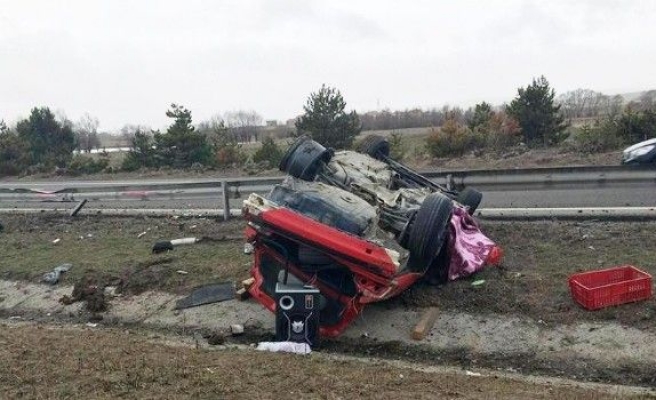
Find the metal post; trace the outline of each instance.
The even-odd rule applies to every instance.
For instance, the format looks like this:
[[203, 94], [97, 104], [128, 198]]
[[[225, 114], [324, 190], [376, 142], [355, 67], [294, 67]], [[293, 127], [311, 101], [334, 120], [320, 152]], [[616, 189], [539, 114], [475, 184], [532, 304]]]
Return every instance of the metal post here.
[[453, 190], [454, 185], [453, 182], [453, 175], [451, 174], [447, 174], [446, 179], [446, 188], [449, 190]]
[[221, 181], [222, 191], [222, 200], [223, 210], [224, 220], [227, 221], [230, 219], [230, 215], [229, 192], [229, 187], [228, 182], [227, 180], [223, 180]]

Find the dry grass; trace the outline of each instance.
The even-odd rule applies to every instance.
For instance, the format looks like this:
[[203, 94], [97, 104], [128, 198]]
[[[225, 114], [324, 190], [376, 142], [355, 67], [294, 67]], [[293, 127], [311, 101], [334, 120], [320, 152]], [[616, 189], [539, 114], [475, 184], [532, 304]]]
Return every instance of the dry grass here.
[[379, 363], [327, 359], [320, 355], [301, 356], [238, 350], [209, 351], [182, 345], [180, 341], [149, 338], [138, 332], [2, 324], [0, 328], [0, 391], [4, 399], [115, 399], [272, 399], [291, 398], [314, 399], [375, 399], [408, 398], [422, 399], [445, 398], [480, 399], [606, 399], [614, 396], [590, 388], [533, 383], [499, 377], [469, 377], [462, 374], [426, 372]]
[[[424, 306], [435, 305], [445, 309], [460, 310], [475, 313], [492, 313], [526, 315], [534, 319], [550, 323], [559, 323], [585, 320], [592, 321], [611, 320], [641, 328], [653, 328], [653, 319], [656, 315], [656, 302], [654, 298], [642, 302], [590, 312], [584, 310], [572, 301], [567, 284], [568, 277], [577, 272], [630, 264], [656, 275], [656, 264], [653, 257], [653, 239], [656, 235], [656, 223], [589, 222], [585, 223], [569, 222], [485, 222], [484, 231], [505, 249], [505, 258], [501, 268], [489, 268], [471, 278], [450, 283], [442, 287], [417, 286], [402, 296], [401, 301], [413, 306]], [[479, 287], [471, 287], [473, 279], [485, 279], [485, 284]]]
[[[0, 246], [0, 278], [38, 281], [44, 273], [63, 263], [73, 263], [73, 270], [63, 275], [62, 283], [72, 284], [90, 271], [118, 277], [128, 275], [137, 278], [134, 272], [146, 270], [146, 288], [179, 292], [194, 286], [212, 281], [244, 279], [250, 268], [250, 258], [243, 255], [243, 221], [220, 222], [210, 219], [179, 220], [156, 218], [113, 218], [83, 217], [76, 219], [60, 217], [4, 216], [5, 231]], [[151, 254], [152, 245], [159, 240], [168, 240], [182, 237], [210, 237], [218, 240], [177, 247], [174, 251], [159, 255]], [[178, 270], [185, 270], [188, 274], [178, 274]], [[52, 242], [56, 239], [61, 239], [56, 245]], [[147, 233], [139, 238], [142, 232]]]

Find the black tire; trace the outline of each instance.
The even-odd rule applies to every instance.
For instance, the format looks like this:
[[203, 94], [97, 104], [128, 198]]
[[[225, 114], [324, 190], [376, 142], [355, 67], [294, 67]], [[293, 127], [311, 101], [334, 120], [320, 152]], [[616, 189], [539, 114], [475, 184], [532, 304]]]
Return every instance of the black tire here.
[[294, 141], [287, 150], [281, 159], [279, 163], [279, 170], [283, 172], [287, 171], [289, 160], [291, 156], [305, 140], [310, 140], [309, 136], [301, 136]]
[[158, 241], [160, 242], [156, 242], [153, 246], [152, 251], [153, 254], [157, 254], [162, 253], [168, 251], [172, 251], [175, 249], [170, 241]]
[[473, 188], [467, 187], [458, 194], [456, 201], [461, 204], [468, 207], [468, 211], [471, 216], [474, 213], [480, 204], [483, 196], [481, 192]]
[[390, 152], [390, 147], [389, 143], [387, 139], [381, 136], [375, 135], [371, 135], [364, 138], [358, 145], [356, 151], [360, 153], [366, 154], [373, 158], [381, 160], [389, 156]]
[[312, 181], [320, 171], [322, 164], [329, 162], [332, 156], [331, 152], [319, 143], [311, 139], [307, 135], [299, 138], [296, 142], [292, 144], [283, 157], [279, 165], [280, 170], [287, 173], [293, 177], [308, 181]]
[[448, 282], [449, 263], [448, 250], [448, 237], [447, 237], [437, 257], [432, 262], [425, 274], [423, 278], [429, 285], [441, 285]]
[[414, 269], [421, 269], [426, 270], [437, 256], [442, 248], [446, 238], [448, 230], [448, 226], [453, 210], [453, 204], [451, 199], [439, 193], [431, 193], [425, 199], [415, 217], [409, 233], [408, 247], [413, 265], [410, 266]]

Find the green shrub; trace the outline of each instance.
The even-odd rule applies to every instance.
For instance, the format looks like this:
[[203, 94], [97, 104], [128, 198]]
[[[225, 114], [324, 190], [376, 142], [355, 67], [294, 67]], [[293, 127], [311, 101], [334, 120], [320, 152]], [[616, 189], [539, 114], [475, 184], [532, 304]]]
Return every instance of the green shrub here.
[[283, 152], [275, 142], [273, 138], [269, 137], [265, 137], [262, 142], [262, 146], [257, 150], [253, 157], [253, 161], [257, 163], [268, 162], [269, 166], [272, 167], [277, 166], [282, 158]]
[[406, 155], [406, 151], [402, 136], [399, 132], [393, 132], [390, 136], [389, 140], [390, 148], [390, 157], [395, 160], [402, 161]]
[[614, 150], [620, 148], [626, 141], [619, 135], [615, 121], [611, 119], [603, 121], [596, 121], [593, 125], [586, 124], [573, 133], [569, 142], [568, 147], [572, 150], [584, 153], [593, 153]]
[[485, 124], [479, 127], [480, 129], [484, 130], [483, 146], [498, 151], [519, 145], [522, 139], [521, 129], [518, 122], [504, 112], [496, 112], [487, 120]]
[[440, 129], [433, 129], [432, 132], [426, 140], [426, 146], [429, 153], [434, 157], [438, 157], [459, 156], [471, 149], [475, 141], [473, 132], [468, 128], [459, 123], [453, 119], [449, 119], [444, 123]]
[[69, 163], [67, 167], [68, 173], [72, 175], [93, 174], [101, 172], [107, 168], [109, 161], [107, 158], [95, 159], [94, 158], [80, 155], [75, 155]]

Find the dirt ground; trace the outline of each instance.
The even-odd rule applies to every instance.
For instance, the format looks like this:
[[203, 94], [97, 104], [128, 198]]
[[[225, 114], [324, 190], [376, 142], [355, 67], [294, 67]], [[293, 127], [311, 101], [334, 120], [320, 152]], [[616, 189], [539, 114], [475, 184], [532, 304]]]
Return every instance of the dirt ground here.
[[[117, 218], [85, 217], [75, 219], [47, 216], [2, 216], [5, 231], [0, 242], [0, 279], [20, 279], [38, 283], [44, 273], [63, 263], [72, 263], [74, 267], [62, 277], [62, 284], [72, 285], [89, 276], [130, 293], [139, 293], [145, 290], [162, 290], [179, 294], [187, 294], [192, 287], [209, 282], [238, 281], [248, 276], [252, 258], [243, 254], [243, 220], [236, 219], [226, 223], [211, 219]], [[504, 261], [500, 267], [486, 269], [475, 276], [440, 286], [419, 284], [390, 302], [390, 306], [415, 307], [437, 306], [441, 309], [483, 314], [506, 314], [523, 316], [546, 323], [571, 323], [579, 321], [615, 321], [642, 329], [656, 329], [651, 322], [656, 315], [656, 299], [592, 312], [585, 311], [572, 301], [567, 284], [568, 277], [575, 272], [629, 264], [638, 267], [654, 275], [656, 271], [651, 243], [656, 235], [656, 222], [563, 222], [553, 221], [531, 222], [501, 222], [483, 221], [483, 231], [505, 249]], [[157, 241], [189, 236], [204, 237], [205, 241], [162, 254], [151, 254], [152, 244]], [[472, 286], [472, 281], [482, 279], [486, 282], [480, 286]], [[56, 238], [61, 239], [56, 245], [51, 242]]]
[[292, 398], [315, 399], [447, 398], [460, 399], [573, 399], [654, 398], [647, 394], [615, 387], [579, 384], [556, 380], [526, 380], [495, 374], [485, 374], [423, 368], [408, 364], [333, 357], [327, 353], [302, 356], [225, 348], [218, 351], [195, 345], [188, 339], [129, 330], [83, 328], [70, 326], [58, 327], [0, 322], [0, 386], [6, 399], [20, 398], [169, 399], [269, 399]]
[[[473, 277], [440, 286], [419, 284], [397, 298], [382, 304], [382, 308], [411, 310], [435, 305], [444, 313], [473, 315], [480, 320], [508, 317], [548, 326], [591, 322], [590, 332], [599, 329], [599, 324], [613, 323], [647, 332], [654, 332], [653, 319], [656, 312], [656, 303], [654, 299], [593, 312], [585, 311], [571, 300], [566, 280], [574, 272], [623, 264], [632, 264], [654, 274], [656, 270], [651, 245], [656, 229], [655, 222], [502, 222], [482, 221], [483, 230], [505, 249], [505, 259], [500, 267], [487, 269]], [[243, 220], [220, 222], [210, 219], [112, 218], [90, 217], [79, 218], [35, 216], [1, 216], [5, 229], [0, 235], [0, 279], [16, 279], [38, 282], [43, 273], [64, 262], [72, 262], [73, 268], [63, 276], [63, 284], [71, 285], [88, 277], [89, 270], [108, 281], [120, 279], [111, 285], [123, 286], [128, 294], [154, 289], [184, 295], [197, 284], [220, 280], [236, 281], [246, 277], [250, 266], [250, 257], [243, 254]], [[438, 353], [420, 348], [409, 348], [396, 341], [377, 342], [364, 336], [358, 340], [339, 340], [327, 343], [325, 351], [435, 364], [436, 359], [452, 365], [515, 369], [527, 373], [581, 378], [587, 381], [625, 383], [654, 387], [653, 365], [594, 365], [583, 359], [541, 360], [530, 354], [494, 354], [483, 359], [465, 349], [456, 348]], [[192, 235], [215, 239], [178, 249], [163, 255], [154, 255], [149, 252], [154, 241]], [[465, 398], [484, 398], [489, 389], [483, 389], [481, 396], [458, 391], [454, 394], [438, 392], [442, 397]], [[566, 337], [553, 345], [564, 355], [573, 344]], [[34, 338], [38, 343], [50, 343], [48, 327], [44, 338]], [[304, 397], [341, 398], [320, 393], [308, 394]], [[547, 398], [572, 398], [555, 392]], [[472, 286], [472, 281], [485, 280], [484, 285]], [[345, 392], [343, 399], [352, 397], [358, 392]], [[385, 384], [381, 384], [390, 395], [396, 393]], [[63, 393], [76, 389], [64, 384]], [[271, 368], [269, 379], [275, 379], [275, 368]], [[127, 397], [143, 398], [128, 391]], [[526, 398], [510, 393], [507, 398]], [[249, 358], [249, 362], [262, 362], [257, 358]], [[61, 238], [57, 244], [52, 243], [53, 238]], [[5, 343], [16, 339], [2, 338]], [[122, 381], [117, 385], [130, 388]], [[492, 333], [504, 336], [503, 331]], [[87, 389], [99, 390], [87, 385]]]

